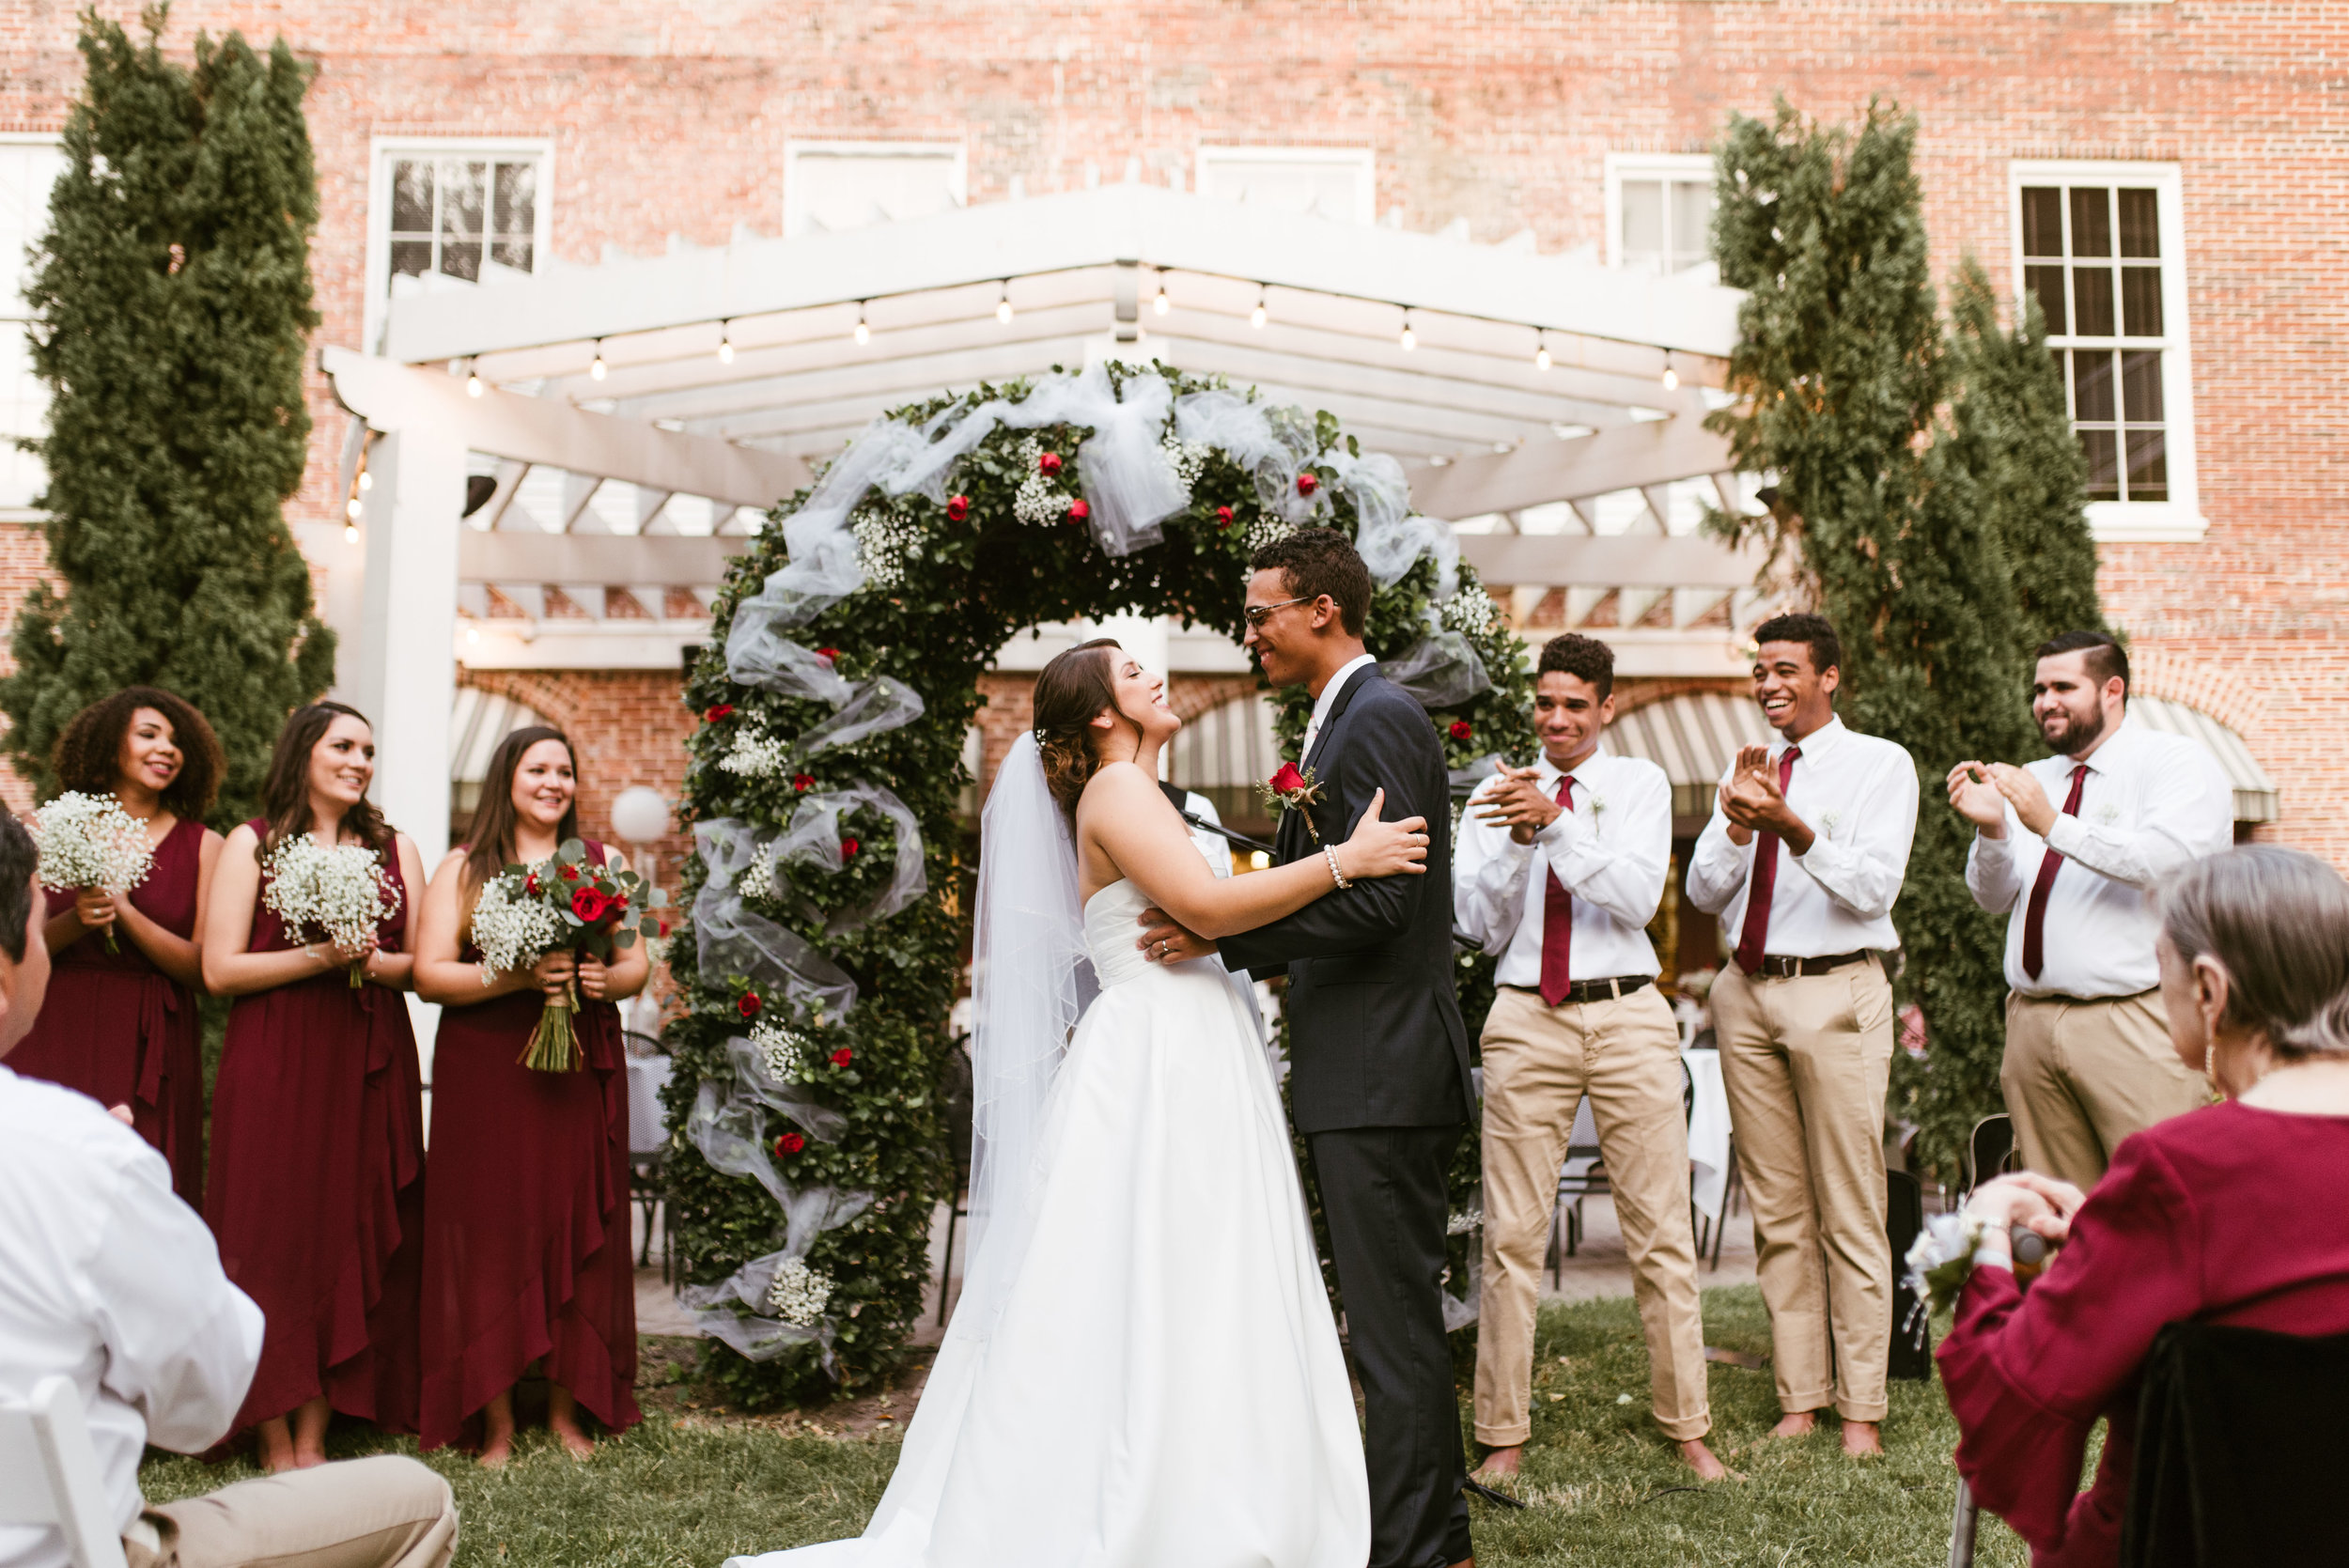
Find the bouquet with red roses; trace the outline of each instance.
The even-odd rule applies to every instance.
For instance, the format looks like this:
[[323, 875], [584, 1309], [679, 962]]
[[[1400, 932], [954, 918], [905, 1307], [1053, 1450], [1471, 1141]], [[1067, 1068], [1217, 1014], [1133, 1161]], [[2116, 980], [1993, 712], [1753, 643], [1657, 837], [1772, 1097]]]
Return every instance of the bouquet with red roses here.
[[[587, 953], [609, 963], [618, 950], [661, 934], [660, 909], [667, 903], [665, 891], [649, 887], [639, 874], [588, 862], [582, 841], [565, 840], [552, 860], [533, 865], [511, 864], [483, 888], [471, 921], [472, 939], [480, 954], [484, 985], [497, 973], [520, 972], [551, 952]], [[537, 1071], [573, 1071], [584, 1065], [576, 1048], [571, 1016], [578, 1006], [575, 984], [567, 984], [562, 992], [550, 997], [520, 1062]]]

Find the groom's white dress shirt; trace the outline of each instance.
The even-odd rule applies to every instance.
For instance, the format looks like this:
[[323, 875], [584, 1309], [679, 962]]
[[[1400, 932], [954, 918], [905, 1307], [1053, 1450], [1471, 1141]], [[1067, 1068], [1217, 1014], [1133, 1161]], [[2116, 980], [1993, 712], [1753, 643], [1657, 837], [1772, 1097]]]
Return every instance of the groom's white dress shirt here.
[[[2065, 996], [2087, 1000], [2139, 995], [2160, 984], [2154, 945], [2159, 924], [2155, 896], [2161, 885], [2190, 862], [2218, 852], [2232, 843], [2232, 788], [2215, 756], [2192, 738], [2155, 731], [2124, 714], [2123, 721], [2084, 763], [2058, 754], [2026, 765], [2060, 813], [2045, 841], [2022, 827], [2011, 805], [2003, 839], [1975, 836], [1967, 862], [1967, 884], [1980, 907], [1991, 913], [2012, 911], [2003, 960], [2007, 985], [2024, 996]], [[2034, 979], [2023, 968], [2023, 949], [2030, 892], [2049, 848], [2065, 858], [2048, 891], [2044, 917], [2042, 970]], [[2061, 815], [2076, 766], [2088, 768], [2077, 815]]]
[[1377, 662], [1371, 655], [1364, 653], [1350, 660], [1334, 673], [1317, 698], [1304, 735], [1299, 763], [1300, 768], [1312, 754], [1314, 746], [1332, 706], [1348, 680], [1359, 671]]
[[[1906, 749], [1889, 740], [1850, 731], [1838, 717], [1803, 738], [1784, 794], [1789, 806], [1815, 835], [1810, 850], [1798, 856], [1781, 842], [1766, 951], [1770, 955], [1812, 958], [1867, 950], [1890, 951], [1900, 942], [1890, 914], [1902, 888], [1917, 819], [1920, 793], [1915, 765]], [[1692, 903], [1718, 917], [1733, 947], [1742, 932], [1750, 878], [1761, 833], [1741, 846], [1729, 838], [1729, 823], [1716, 800], [1712, 816], [1694, 848], [1687, 886]], [[1773, 778], [1788, 742], [1778, 735], [1768, 749]]]
[[[1532, 845], [1516, 844], [1508, 826], [1477, 818], [1477, 804], [1499, 781], [1489, 780], [1470, 799], [1455, 837], [1454, 869], [1456, 922], [1488, 952], [1500, 954], [1496, 983], [1535, 990], [1540, 985], [1548, 878], [1553, 869], [1572, 900], [1569, 976], [1576, 981], [1658, 974], [1660, 967], [1644, 929], [1659, 905], [1671, 858], [1672, 790], [1667, 774], [1651, 761], [1610, 754], [1603, 746], [1573, 770], [1572, 809], [1534, 834]], [[1544, 755], [1535, 762], [1536, 786], [1554, 800], [1563, 773]]]
[[[213, 1237], [196, 1214], [173, 1194], [167, 1162], [137, 1135], [86, 1095], [0, 1068], [0, 1400], [21, 1404], [47, 1375], [68, 1374], [77, 1387], [115, 1521], [127, 1531], [143, 1508], [136, 1472], [146, 1443], [183, 1452], [200, 1452], [226, 1435], [258, 1364], [263, 1314], [223, 1273]], [[69, 1559], [55, 1529], [0, 1526], [0, 1561], [11, 1568], [66, 1568]]]

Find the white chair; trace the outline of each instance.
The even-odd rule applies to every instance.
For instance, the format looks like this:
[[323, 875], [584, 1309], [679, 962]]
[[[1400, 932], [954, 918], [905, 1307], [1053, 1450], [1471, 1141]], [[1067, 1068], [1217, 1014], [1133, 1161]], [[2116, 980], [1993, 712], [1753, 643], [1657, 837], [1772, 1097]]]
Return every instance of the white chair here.
[[127, 1568], [76, 1389], [70, 1378], [59, 1374], [41, 1380], [24, 1405], [0, 1403], [0, 1525], [56, 1527], [61, 1532], [74, 1568]]

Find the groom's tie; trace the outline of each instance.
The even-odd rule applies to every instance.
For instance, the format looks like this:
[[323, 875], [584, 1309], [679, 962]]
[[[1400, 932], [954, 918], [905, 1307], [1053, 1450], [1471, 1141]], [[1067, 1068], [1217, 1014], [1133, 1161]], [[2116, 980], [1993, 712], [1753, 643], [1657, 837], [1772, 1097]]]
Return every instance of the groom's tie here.
[[[1554, 1007], [1563, 1002], [1571, 988], [1570, 962], [1572, 929], [1572, 899], [1553, 867], [1548, 871], [1544, 913], [1540, 992], [1546, 1003]], [[1567, 775], [1560, 780], [1556, 799], [1563, 810], [1571, 813], [1573, 778]]]

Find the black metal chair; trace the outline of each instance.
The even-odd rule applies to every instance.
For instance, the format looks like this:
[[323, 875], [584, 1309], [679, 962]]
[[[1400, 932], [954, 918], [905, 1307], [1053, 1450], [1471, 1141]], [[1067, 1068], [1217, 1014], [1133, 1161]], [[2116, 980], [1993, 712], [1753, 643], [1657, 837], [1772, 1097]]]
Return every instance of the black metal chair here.
[[969, 1036], [957, 1036], [950, 1048], [946, 1070], [941, 1085], [941, 1105], [953, 1154], [953, 1187], [948, 1200], [949, 1211], [940, 1274], [938, 1323], [943, 1325], [948, 1319], [955, 1244], [960, 1220], [967, 1219], [973, 1110], [973, 1093]]

